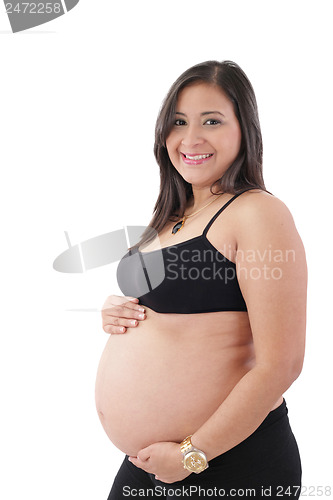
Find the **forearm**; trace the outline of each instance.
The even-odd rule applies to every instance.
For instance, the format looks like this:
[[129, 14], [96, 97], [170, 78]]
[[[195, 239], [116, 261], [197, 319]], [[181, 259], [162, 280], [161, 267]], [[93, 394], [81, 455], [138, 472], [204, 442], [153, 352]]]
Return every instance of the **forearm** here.
[[289, 387], [299, 374], [286, 376], [283, 369], [277, 370], [261, 367], [255, 367], [246, 374], [238, 383], [216, 411], [192, 436], [192, 444], [206, 453], [208, 461], [232, 448], [250, 436], [259, 426], [271, 410], [274, 404]]

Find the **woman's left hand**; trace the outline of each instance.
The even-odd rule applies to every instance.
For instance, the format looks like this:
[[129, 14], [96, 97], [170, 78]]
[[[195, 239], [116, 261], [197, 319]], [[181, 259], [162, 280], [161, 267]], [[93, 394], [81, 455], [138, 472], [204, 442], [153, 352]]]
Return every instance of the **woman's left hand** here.
[[191, 474], [191, 473], [184, 468], [182, 462], [182, 455], [179, 443], [171, 442], [157, 442], [139, 451], [137, 457], [129, 457], [130, 462], [147, 472], [155, 475], [156, 479], [166, 483], [171, 483], [182, 480]]

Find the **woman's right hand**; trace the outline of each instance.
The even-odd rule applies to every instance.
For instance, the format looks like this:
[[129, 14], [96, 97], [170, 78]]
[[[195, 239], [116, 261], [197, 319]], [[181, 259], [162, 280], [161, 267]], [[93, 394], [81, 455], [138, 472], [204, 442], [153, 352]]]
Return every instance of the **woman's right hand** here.
[[140, 301], [136, 298], [128, 296], [109, 295], [102, 307], [101, 313], [102, 315], [103, 329], [106, 333], [113, 334], [120, 334], [125, 333], [128, 327], [134, 327], [138, 325], [138, 322], [146, 318], [145, 310], [138, 302]]

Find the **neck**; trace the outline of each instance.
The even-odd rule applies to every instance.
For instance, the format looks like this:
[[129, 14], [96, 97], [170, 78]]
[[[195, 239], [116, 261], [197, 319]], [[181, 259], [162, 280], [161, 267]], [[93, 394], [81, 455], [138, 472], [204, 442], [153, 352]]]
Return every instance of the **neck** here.
[[[193, 212], [199, 209], [214, 199], [217, 198], [216, 194], [212, 194], [209, 188], [196, 188], [192, 186], [193, 196], [192, 200], [190, 202], [189, 207], [191, 210]], [[213, 193], [217, 193], [216, 192], [213, 188]], [[218, 193], [221, 194], [223, 193]]]

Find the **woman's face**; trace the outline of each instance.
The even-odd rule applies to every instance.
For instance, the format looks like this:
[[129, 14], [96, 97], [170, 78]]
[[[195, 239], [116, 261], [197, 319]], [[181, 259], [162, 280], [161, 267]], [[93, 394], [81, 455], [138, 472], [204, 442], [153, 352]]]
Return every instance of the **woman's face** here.
[[171, 162], [182, 177], [194, 187], [208, 187], [215, 181], [222, 176], [237, 157], [241, 143], [241, 132], [239, 123], [234, 112], [233, 105], [219, 87], [203, 82], [198, 82], [185, 88], [179, 93], [173, 127], [166, 141], [166, 146]]

